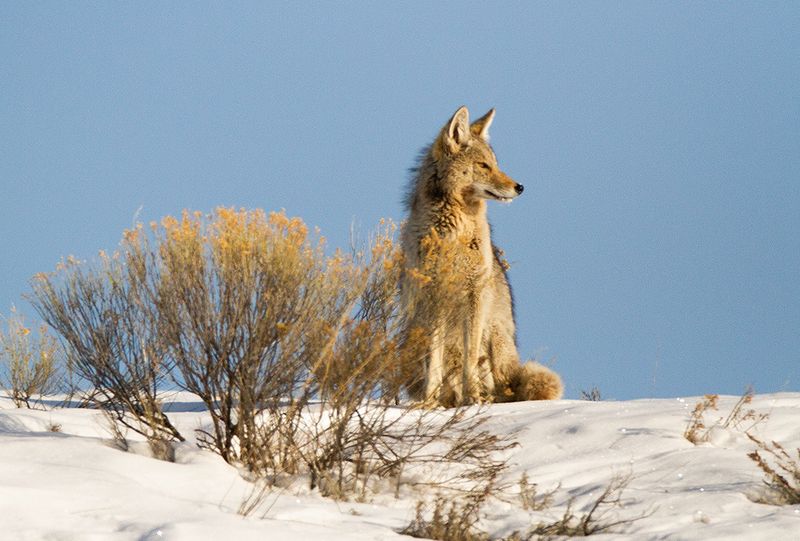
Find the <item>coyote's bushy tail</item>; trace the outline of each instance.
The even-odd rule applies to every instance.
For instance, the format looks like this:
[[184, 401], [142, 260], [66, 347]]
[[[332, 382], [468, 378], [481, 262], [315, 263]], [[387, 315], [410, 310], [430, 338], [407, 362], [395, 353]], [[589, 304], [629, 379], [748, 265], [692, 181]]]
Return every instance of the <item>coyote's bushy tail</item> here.
[[511, 369], [503, 389], [497, 389], [496, 396], [496, 402], [510, 402], [534, 400], [552, 400], [561, 398], [563, 394], [563, 385], [560, 377], [550, 369], [533, 361], [515, 365]]

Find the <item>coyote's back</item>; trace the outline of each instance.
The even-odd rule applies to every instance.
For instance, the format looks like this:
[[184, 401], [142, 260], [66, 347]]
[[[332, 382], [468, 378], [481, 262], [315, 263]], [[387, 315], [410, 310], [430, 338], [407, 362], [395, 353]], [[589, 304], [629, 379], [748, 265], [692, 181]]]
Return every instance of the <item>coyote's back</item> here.
[[409, 384], [410, 393], [430, 405], [453, 405], [476, 402], [559, 398], [562, 392], [561, 381], [556, 374], [536, 363], [520, 365], [516, 348], [512, 296], [501, 251], [492, 244], [486, 210], [486, 200], [511, 201], [523, 192], [523, 187], [499, 169], [496, 157], [488, 141], [488, 130], [496, 113], [493, 109], [470, 125], [468, 110], [463, 106], [447, 122], [432, 145], [422, 154], [406, 199], [408, 217], [401, 237], [406, 266], [401, 286], [404, 304], [409, 315], [408, 337], [423, 341], [424, 362], [418, 364], [416, 384]]

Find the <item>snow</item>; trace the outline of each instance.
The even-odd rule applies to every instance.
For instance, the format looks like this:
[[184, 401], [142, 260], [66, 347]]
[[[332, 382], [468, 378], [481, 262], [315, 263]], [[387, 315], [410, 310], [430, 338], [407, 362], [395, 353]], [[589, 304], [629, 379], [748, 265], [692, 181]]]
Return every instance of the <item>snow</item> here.
[[[16, 409], [6, 398], [0, 399], [0, 538], [18, 540], [116, 540], [289, 539], [374, 540], [409, 538], [396, 533], [413, 519], [416, 498], [395, 499], [388, 493], [369, 503], [339, 502], [324, 498], [301, 482], [269, 492], [259, 512], [243, 518], [236, 510], [252, 488], [232, 465], [189, 442], [177, 446], [175, 464], [149, 458], [145, 443], [135, 442], [127, 452], [113, 448], [103, 415], [96, 410], [52, 407], [42, 410]], [[528, 529], [535, 521], [561, 518], [571, 497], [578, 512], [598, 496], [616, 474], [633, 476], [622, 492], [622, 507], [611, 511], [610, 517], [621, 519], [646, 516], [597, 539], [707, 539], [800, 540], [800, 506], [771, 506], [752, 501], [764, 489], [763, 474], [746, 455], [756, 447], [738, 428], [713, 426], [706, 442], [695, 446], [682, 436], [690, 414], [699, 397], [608, 402], [562, 401], [501, 404], [489, 407], [489, 428], [497, 433], [514, 434], [520, 445], [505, 452], [511, 466], [504, 475], [513, 490], [523, 472], [542, 490], [557, 489], [551, 508], [533, 513], [523, 510], [511, 497], [486, 504], [478, 527], [498, 537]], [[747, 407], [770, 416], [750, 431], [765, 441], [776, 440], [790, 450], [800, 447], [800, 393], [757, 395]], [[208, 422], [208, 414], [194, 397], [182, 394], [174, 396], [169, 417], [185, 435]], [[711, 426], [730, 411], [739, 397], [727, 396], [719, 399], [719, 410], [706, 413], [706, 424]], [[49, 431], [52, 425], [60, 425], [60, 432]]]

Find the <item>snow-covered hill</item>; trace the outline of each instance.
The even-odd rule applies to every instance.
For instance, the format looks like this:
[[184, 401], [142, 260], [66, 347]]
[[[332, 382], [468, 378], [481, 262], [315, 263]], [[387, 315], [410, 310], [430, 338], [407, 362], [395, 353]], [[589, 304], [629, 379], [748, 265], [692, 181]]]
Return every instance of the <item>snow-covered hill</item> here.
[[[175, 464], [148, 458], [145, 444], [134, 444], [127, 453], [111, 447], [105, 419], [98, 411], [79, 409], [22, 410], [13, 408], [8, 399], [0, 399], [0, 540], [154, 540], [255, 539], [283, 540], [316, 539], [335, 540], [400, 539], [398, 532], [414, 518], [414, 500], [383, 497], [369, 503], [338, 502], [323, 498], [301, 483], [269, 493], [262, 511], [245, 519], [236, 512], [251, 487], [234, 469], [215, 455], [186, 442], [177, 448]], [[489, 428], [500, 433], [515, 433], [519, 446], [508, 451], [511, 467], [505, 475], [512, 486], [523, 473], [542, 490], [557, 488], [550, 508], [530, 515], [512, 501], [492, 501], [483, 510], [479, 528], [499, 538], [529, 528], [534, 520], [561, 518], [571, 497], [577, 513], [597, 497], [615, 476], [633, 476], [621, 494], [621, 507], [611, 509], [608, 516], [616, 521], [647, 515], [597, 539], [693, 539], [800, 540], [800, 506], [770, 506], [752, 501], [763, 489], [763, 474], [747, 456], [755, 446], [738, 428], [712, 428], [707, 442], [695, 446], [682, 436], [697, 398], [610, 402], [568, 401], [515, 403], [491, 406]], [[747, 407], [770, 416], [751, 431], [764, 440], [775, 440], [792, 450], [800, 446], [800, 392], [756, 396]], [[207, 414], [191, 396], [174, 396], [170, 418], [187, 434], [207, 421]], [[728, 414], [738, 397], [720, 397], [719, 410], [706, 413], [707, 425]]]

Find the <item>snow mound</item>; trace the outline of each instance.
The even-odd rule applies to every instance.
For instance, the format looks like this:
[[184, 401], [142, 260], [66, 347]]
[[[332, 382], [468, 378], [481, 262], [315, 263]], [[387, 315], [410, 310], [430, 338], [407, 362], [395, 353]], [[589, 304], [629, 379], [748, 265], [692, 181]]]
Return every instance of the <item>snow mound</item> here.
[[[13, 408], [9, 400], [0, 399], [0, 539], [121, 540], [285, 539], [374, 540], [408, 538], [396, 533], [413, 519], [415, 499], [382, 498], [374, 503], [335, 502], [295, 485], [268, 494], [264, 513], [244, 518], [236, 510], [252, 488], [235, 469], [215, 455], [188, 442], [177, 447], [175, 464], [148, 458], [145, 445], [134, 445], [128, 453], [111, 447], [105, 421], [99, 411], [70, 408], [27, 410]], [[490, 406], [488, 428], [500, 434], [513, 434], [520, 445], [507, 451], [510, 467], [505, 478], [512, 487], [523, 474], [544, 491], [556, 488], [550, 508], [531, 514], [510, 501], [491, 501], [483, 510], [479, 527], [497, 537], [530, 528], [535, 520], [558, 520], [572, 498], [577, 512], [596, 498], [615, 476], [632, 476], [621, 494], [622, 506], [611, 511], [614, 519], [640, 518], [612, 533], [597, 535], [597, 539], [705, 539], [800, 540], [800, 506], [771, 506], [754, 502], [764, 489], [763, 474], [746, 455], [756, 447], [739, 429], [714, 425], [736, 404], [737, 397], [720, 397], [719, 410], [706, 412], [705, 420], [710, 429], [705, 442], [695, 446], [682, 436], [697, 398], [599, 402], [577, 401], [529, 402]], [[755, 396], [748, 407], [770, 416], [750, 431], [764, 441], [778, 441], [788, 449], [800, 448], [800, 392]], [[208, 415], [194, 397], [180, 393], [172, 399], [170, 418], [185, 435], [208, 422]]]

